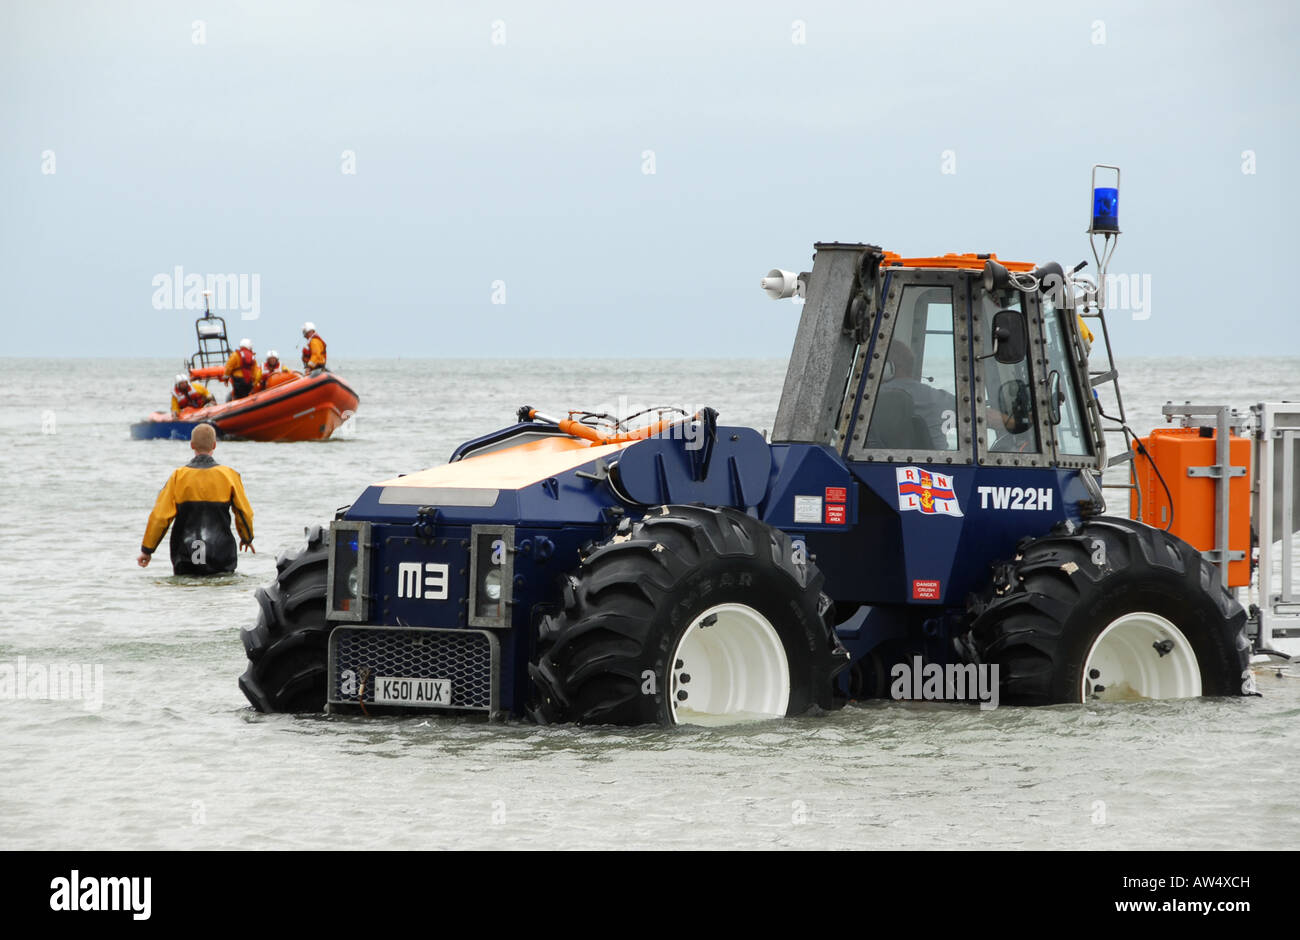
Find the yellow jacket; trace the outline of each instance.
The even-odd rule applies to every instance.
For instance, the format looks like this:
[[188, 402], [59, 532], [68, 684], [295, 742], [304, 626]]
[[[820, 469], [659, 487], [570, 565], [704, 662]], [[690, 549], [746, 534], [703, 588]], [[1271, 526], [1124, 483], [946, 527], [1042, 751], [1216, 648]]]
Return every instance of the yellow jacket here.
[[212, 395], [203, 384], [195, 382], [190, 382], [190, 392], [184, 405], [178, 397], [174, 388], [171, 399], [171, 412], [176, 415], [182, 408], [191, 407], [202, 407], [202, 405], [196, 405], [192, 403], [195, 398], [204, 400], [204, 404], [211, 403], [214, 399]]
[[1087, 349], [1089, 350], [1094, 341], [1094, 335], [1086, 324], [1081, 316], [1077, 316], [1077, 322], [1081, 336], [1085, 343]]
[[260, 380], [262, 372], [261, 367], [254, 356], [252, 364], [247, 368], [243, 365], [239, 350], [234, 350], [225, 365], [225, 375], [232, 377], [238, 376], [245, 379], [251, 385], [256, 385]]
[[178, 525], [172, 540], [188, 538], [192, 530], [211, 529], [214, 520], [229, 540], [230, 509], [234, 511], [235, 525], [242, 542], [251, 543], [253, 539], [253, 511], [244, 490], [240, 475], [232, 468], [218, 464], [210, 455], [198, 455], [188, 464], [173, 471], [160, 493], [149, 517], [141, 548], [144, 553], [152, 555], [175, 517]]
[[326, 345], [319, 335], [314, 334], [309, 338], [308, 345], [302, 349], [302, 357], [305, 368], [310, 369], [324, 366], [326, 362]]

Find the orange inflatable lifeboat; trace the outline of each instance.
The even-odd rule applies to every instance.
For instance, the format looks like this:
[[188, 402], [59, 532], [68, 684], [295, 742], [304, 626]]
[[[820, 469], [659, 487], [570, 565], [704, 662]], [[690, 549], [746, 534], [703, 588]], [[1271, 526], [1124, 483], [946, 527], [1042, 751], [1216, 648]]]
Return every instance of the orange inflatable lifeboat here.
[[[207, 405], [201, 408], [186, 408], [177, 413], [156, 411], [131, 426], [132, 439], [188, 439], [194, 427], [201, 422], [215, 425], [220, 438], [259, 441], [303, 441], [328, 439], [340, 425], [355, 413], [360, 401], [354, 389], [340, 376], [323, 367], [305, 375], [290, 371], [279, 371], [268, 377], [265, 388], [240, 399]], [[223, 319], [208, 312], [196, 322], [199, 351], [184, 365], [192, 380], [219, 380], [224, 378], [224, 363], [230, 352]]]

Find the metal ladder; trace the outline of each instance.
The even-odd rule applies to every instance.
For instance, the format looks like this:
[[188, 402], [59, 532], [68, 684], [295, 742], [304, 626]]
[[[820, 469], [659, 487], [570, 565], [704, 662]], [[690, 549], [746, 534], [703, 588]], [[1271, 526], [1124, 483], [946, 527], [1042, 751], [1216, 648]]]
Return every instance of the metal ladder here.
[[[1134, 437], [1130, 432], [1118, 380], [1118, 371], [1114, 363], [1113, 352], [1104, 311], [1099, 307], [1092, 307], [1078, 314], [1083, 320], [1093, 320], [1099, 325], [1107, 356], [1104, 369], [1093, 369], [1089, 357], [1089, 389], [1096, 397], [1095, 388], [1109, 384], [1113, 392], [1118, 415], [1110, 415], [1111, 419], [1118, 418], [1121, 426], [1117, 428], [1106, 427], [1107, 419], [1103, 418], [1102, 435], [1120, 435], [1123, 441], [1123, 450], [1108, 457], [1105, 469], [1128, 464], [1127, 482], [1107, 482], [1103, 473], [1102, 488], [1130, 490], [1130, 506], [1140, 517], [1141, 513], [1141, 492], [1136, 476]], [[1096, 396], [1099, 412], [1104, 409], [1100, 398]], [[1111, 447], [1107, 446], [1107, 453], [1111, 453]], [[1095, 336], [1093, 346], [1097, 345]]]

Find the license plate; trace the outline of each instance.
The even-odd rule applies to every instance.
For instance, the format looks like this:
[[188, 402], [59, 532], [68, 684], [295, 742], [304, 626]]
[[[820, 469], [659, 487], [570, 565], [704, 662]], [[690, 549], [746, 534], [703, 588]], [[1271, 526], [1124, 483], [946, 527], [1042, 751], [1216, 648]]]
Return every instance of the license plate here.
[[413, 705], [431, 707], [451, 705], [452, 691], [452, 682], [446, 679], [376, 677], [374, 689], [374, 704]]

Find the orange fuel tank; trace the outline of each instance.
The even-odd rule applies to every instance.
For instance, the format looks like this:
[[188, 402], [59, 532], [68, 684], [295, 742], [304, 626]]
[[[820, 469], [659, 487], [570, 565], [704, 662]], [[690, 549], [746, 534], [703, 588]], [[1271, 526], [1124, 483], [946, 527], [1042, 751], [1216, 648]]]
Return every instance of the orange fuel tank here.
[[[1141, 441], [1151, 455], [1151, 460], [1140, 453], [1136, 455], [1136, 480], [1141, 492], [1142, 513], [1139, 519], [1136, 504], [1130, 502], [1130, 517], [1162, 530], [1168, 524], [1172, 506], [1173, 524], [1169, 531], [1201, 551], [1209, 551], [1215, 547], [1215, 512], [1217, 479], [1207, 476], [1189, 476], [1189, 468], [1211, 466], [1217, 462], [1217, 429], [1187, 428], [1157, 428]], [[1233, 587], [1249, 585], [1250, 581], [1250, 440], [1232, 434], [1229, 457], [1233, 467], [1244, 467], [1247, 473], [1231, 478], [1229, 489], [1229, 550], [1245, 552], [1244, 560], [1229, 562], [1227, 583]], [[1152, 466], [1152, 458], [1169, 488], [1168, 497]]]

